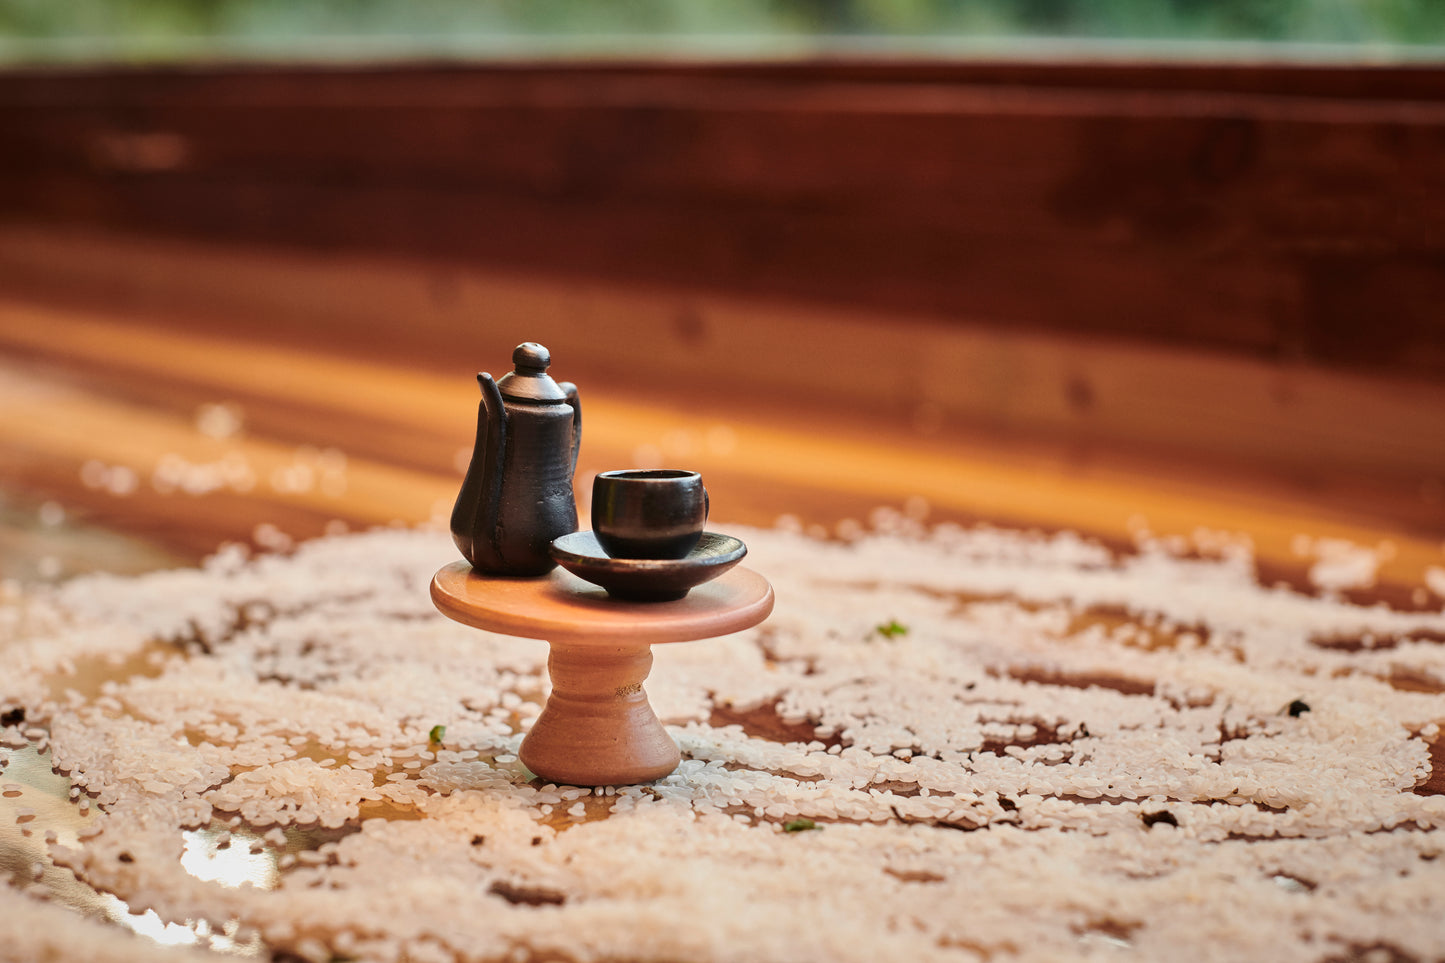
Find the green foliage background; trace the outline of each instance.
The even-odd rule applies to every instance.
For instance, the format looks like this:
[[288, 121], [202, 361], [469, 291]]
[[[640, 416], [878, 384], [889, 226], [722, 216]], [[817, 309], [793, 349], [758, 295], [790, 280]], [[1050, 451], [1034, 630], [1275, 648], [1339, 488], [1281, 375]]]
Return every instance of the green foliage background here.
[[1042, 37], [1094, 41], [1258, 41], [1396, 48], [1445, 44], [1445, 0], [610, 0], [148, 0], [0, 0], [0, 47], [62, 50], [69, 44], [162, 59], [198, 46], [263, 52], [275, 48], [306, 49], [308, 44], [365, 44], [380, 41], [463, 53], [558, 41], [580, 48], [606, 40], [617, 49], [655, 48], [668, 42], [727, 41], [742, 51], [827, 39], [855, 43], [908, 40], [936, 43]]

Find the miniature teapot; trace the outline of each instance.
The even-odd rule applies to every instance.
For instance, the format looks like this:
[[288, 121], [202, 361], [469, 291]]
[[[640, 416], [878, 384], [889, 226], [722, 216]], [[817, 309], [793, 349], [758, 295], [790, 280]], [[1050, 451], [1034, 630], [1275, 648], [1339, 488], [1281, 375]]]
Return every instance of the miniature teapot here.
[[556, 566], [548, 551], [553, 539], [577, 530], [578, 519], [572, 484], [580, 445], [581, 425], [580, 405], [575, 384], [555, 382], [546, 372], [551, 359], [545, 346], [527, 341], [513, 351], [514, 371], [494, 381], [488, 372], [477, 374], [482, 391], [474, 452], [452, 514], [450, 528], [456, 545], [475, 569], [487, 575], [542, 576]]

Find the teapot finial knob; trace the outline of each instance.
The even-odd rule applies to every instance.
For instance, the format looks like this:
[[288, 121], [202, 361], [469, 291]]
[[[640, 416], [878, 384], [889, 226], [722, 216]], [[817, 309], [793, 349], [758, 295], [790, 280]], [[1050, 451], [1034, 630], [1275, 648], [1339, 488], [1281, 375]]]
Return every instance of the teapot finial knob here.
[[550, 354], [545, 346], [534, 342], [524, 342], [514, 349], [512, 360], [515, 367], [519, 372], [530, 374], [542, 374], [550, 365]]
[[530, 404], [567, 402], [568, 398], [567, 390], [560, 386], [546, 373], [551, 361], [550, 353], [544, 345], [533, 342], [525, 342], [516, 346], [512, 358], [515, 369], [496, 381], [502, 397]]

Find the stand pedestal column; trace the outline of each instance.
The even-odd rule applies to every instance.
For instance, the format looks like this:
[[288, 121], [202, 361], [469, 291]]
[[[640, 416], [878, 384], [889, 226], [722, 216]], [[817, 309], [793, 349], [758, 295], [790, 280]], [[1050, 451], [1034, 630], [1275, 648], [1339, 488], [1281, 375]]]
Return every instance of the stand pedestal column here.
[[574, 646], [553, 642], [548, 663], [553, 689], [545, 708], [522, 743], [520, 760], [534, 773], [553, 782], [583, 786], [643, 783], [671, 774], [680, 761], [680, 752], [657, 718], [642, 687], [654, 660], [649, 646]]

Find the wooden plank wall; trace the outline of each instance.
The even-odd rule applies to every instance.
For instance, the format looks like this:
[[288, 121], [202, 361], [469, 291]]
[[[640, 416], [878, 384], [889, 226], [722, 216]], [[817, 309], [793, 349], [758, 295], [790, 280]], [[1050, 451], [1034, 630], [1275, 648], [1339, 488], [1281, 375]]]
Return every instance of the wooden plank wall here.
[[[278, 436], [312, 445], [305, 413], [269, 396], [285, 360], [254, 384], [191, 373], [172, 351], [97, 352], [97, 345], [203, 343], [349, 363], [467, 384], [477, 368], [499, 368], [522, 335], [547, 342], [571, 377], [630, 412], [691, 410], [708, 423], [784, 424], [792, 441], [751, 467], [758, 519], [809, 501], [808, 433], [831, 440], [827, 472], [846, 472], [850, 451], [909, 464], [910, 452], [940, 457], [936, 476], [873, 485], [871, 500], [921, 490], [959, 516], [1125, 532], [1130, 504], [1148, 504], [1163, 480], [1190, 500], [1168, 510], [1179, 527], [1236, 516], [1206, 511], [1209, 493], [1233, 490], [1284, 549], [1303, 512], [1436, 539], [1445, 531], [1445, 116], [1445, 70], [1226, 66], [813, 63], [764, 65], [149, 69], [0, 73], [0, 351], [14, 363], [42, 363], [102, 395], [155, 406], [198, 403], [225, 387], [258, 412], [275, 402]], [[453, 430], [417, 435], [436, 415], [411, 412], [400, 432], [374, 420], [350, 424], [349, 445], [379, 462], [446, 473]], [[12, 459], [7, 478], [72, 478], [81, 448], [48, 455], [43, 433], [15, 429], [35, 451]], [[1131, 477], [1102, 514], [1078, 493], [1119, 469]], [[1046, 497], [1027, 494], [1041, 463], [1052, 479]], [[1005, 464], [1009, 481], [975, 491]]]
[[1445, 373], [1445, 157], [1445, 85], [1438, 70], [1080, 65], [825, 65], [815, 66], [393, 68], [389, 69], [164, 69], [0, 75], [0, 216], [327, 251], [366, 251], [581, 277], [790, 299], [1009, 329], [1131, 339], [1432, 377]]

